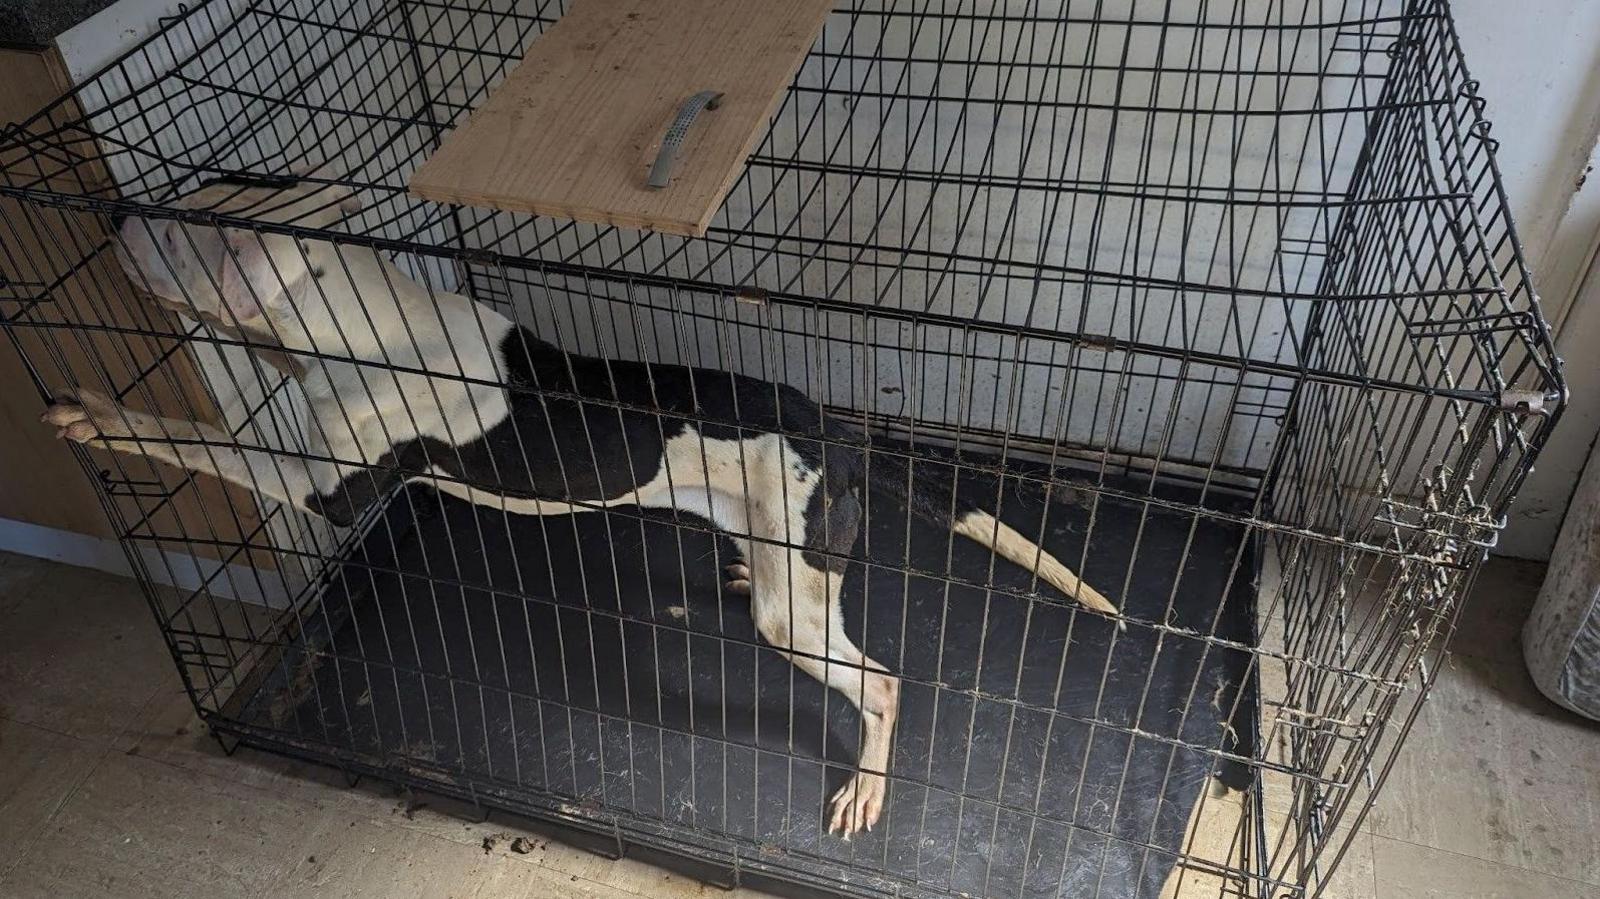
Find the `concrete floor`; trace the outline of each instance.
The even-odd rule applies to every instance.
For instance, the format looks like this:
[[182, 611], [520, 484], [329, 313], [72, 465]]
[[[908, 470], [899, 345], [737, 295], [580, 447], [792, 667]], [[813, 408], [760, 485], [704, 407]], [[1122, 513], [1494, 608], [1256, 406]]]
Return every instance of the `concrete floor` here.
[[[581, 897], [603, 899], [738, 896], [633, 862], [612, 862], [535, 836], [532, 852], [510, 852], [511, 839], [528, 832], [496, 822], [472, 826], [427, 807], [416, 809], [381, 788], [345, 790], [332, 771], [246, 750], [225, 758], [196, 721], [141, 597], [130, 582], [99, 573], [0, 553], [0, 896], [12, 897], [423, 897]], [[1556, 709], [1537, 695], [1521, 666], [1515, 634], [1543, 574], [1539, 566], [1497, 560], [1484, 572], [1448, 665], [1379, 804], [1363, 824], [1329, 899], [1600, 899], [1600, 728]]]

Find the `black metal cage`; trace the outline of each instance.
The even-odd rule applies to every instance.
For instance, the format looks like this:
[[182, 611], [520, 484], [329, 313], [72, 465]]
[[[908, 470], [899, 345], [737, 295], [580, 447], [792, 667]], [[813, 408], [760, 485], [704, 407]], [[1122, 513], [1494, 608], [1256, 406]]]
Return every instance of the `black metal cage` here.
[[[160, 32], [0, 139], [0, 315], [46, 401], [84, 387], [163, 427], [114, 453], [97, 437], [79, 448], [201, 716], [218, 736], [553, 821], [611, 841], [698, 859], [701, 875], [873, 896], [1319, 896], [1426, 694], [1461, 601], [1564, 402], [1564, 383], [1507, 214], [1487, 122], [1443, 0], [1105, 2], [1101, 0], [846, 0], [836, 9], [703, 240], [425, 202], [405, 193], [405, 179], [565, 9], [561, 0], [207, 0], [164, 22]], [[184, 302], [155, 303], [127, 272], [127, 220], [334, 248], [335, 277], [359, 292], [397, 290], [352, 276], [348, 260], [376, 252], [427, 297], [467, 296], [576, 358], [732, 372], [795, 389], [841, 426], [837, 433], [655, 406], [614, 382], [600, 395], [433, 370], [426, 376], [586, 408], [778, 434], [859, 454], [867, 485], [860, 539], [838, 548], [845, 633], [893, 674], [901, 696], [881, 821], [848, 841], [828, 833], [828, 798], [854, 771], [862, 728], [852, 704], [796, 670], [723, 583], [736, 544], [694, 513], [616, 505], [542, 516], [448, 496], [439, 470], [408, 470], [352, 523], [154, 459], [258, 451], [280, 470], [336, 462], [352, 473], [396, 466], [373, 458], [324, 458], [309, 435], [305, 369], [341, 365], [375, 379], [418, 373], [398, 349], [332, 351], [237, 327]], [[912, 514], [876, 480], [908, 477], [941, 503], [979, 506], [1058, 557], [1118, 606], [1107, 616]], [[178, 202], [216, 179], [257, 188], [292, 182], [360, 201], [334, 215]]]

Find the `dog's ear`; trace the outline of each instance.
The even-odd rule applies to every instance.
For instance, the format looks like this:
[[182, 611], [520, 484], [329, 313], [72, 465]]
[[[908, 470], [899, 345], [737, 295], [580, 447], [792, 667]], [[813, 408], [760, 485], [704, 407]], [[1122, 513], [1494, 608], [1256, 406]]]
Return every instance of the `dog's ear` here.
[[217, 279], [223, 302], [239, 324], [245, 324], [259, 317], [285, 293], [287, 287], [293, 285], [307, 269], [292, 240], [280, 241], [294, 248], [290, 253], [268, 253], [268, 236], [240, 229], [224, 231], [224, 246]]

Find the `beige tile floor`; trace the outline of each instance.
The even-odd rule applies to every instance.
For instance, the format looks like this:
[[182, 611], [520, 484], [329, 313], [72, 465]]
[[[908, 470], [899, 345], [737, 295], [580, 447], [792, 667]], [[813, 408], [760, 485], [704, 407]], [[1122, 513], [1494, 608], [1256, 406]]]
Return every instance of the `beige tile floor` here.
[[[478, 897], [619, 899], [733, 895], [639, 863], [611, 862], [535, 835], [535, 852], [515, 854], [504, 837], [486, 854], [483, 837], [529, 833], [496, 820], [473, 826], [425, 807], [406, 816], [406, 803], [378, 789], [343, 789], [328, 770], [246, 750], [226, 758], [193, 717], [141, 597], [130, 581], [0, 553], [0, 897]], [[1538, 566], [1497, 560], [1484, 572], [1447, 668], [1381, 800], [1356, 835], [1349, 857], [1330, 887], [1329, 899], [1600, 899], [1600, 727], [1566, 714], [1540, 699], [1521, 668], [1515, 634], [1543, 572]]]

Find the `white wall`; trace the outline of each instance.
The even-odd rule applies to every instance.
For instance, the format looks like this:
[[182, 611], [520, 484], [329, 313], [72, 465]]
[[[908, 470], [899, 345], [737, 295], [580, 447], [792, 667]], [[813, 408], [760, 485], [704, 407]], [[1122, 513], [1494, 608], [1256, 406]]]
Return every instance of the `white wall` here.
[[57, 38], [56, 45], [66, 65], [67, 71], [74, 84], [80, 84], [118, 56], [145, 39], [159, 28], [159, 18], [177, 14], [182, 0], [121, 0], [70, 29]]
[[1455, 0], [1453, 7], [1470, 72], [1481, 81], [1494, 136], [1501, 141], [1497, 160], [1547, 317], [1559, 324], [1558, 347], [1566, 359], [1573, 402], [1514, 507], [1499, 550], [1508, 555], [1546, 559], [1600, 423], [1600, 369], [1592, 361], [1600, 340], [1600, 284], [1591, 279], [1576, 298], [1600, 231], [1600, 177], [1577, 186], [1594, 161], [1600, 121], [1600, 3], [1593, 0], [1536, 0], [1530, 3], [1501, 0]]

